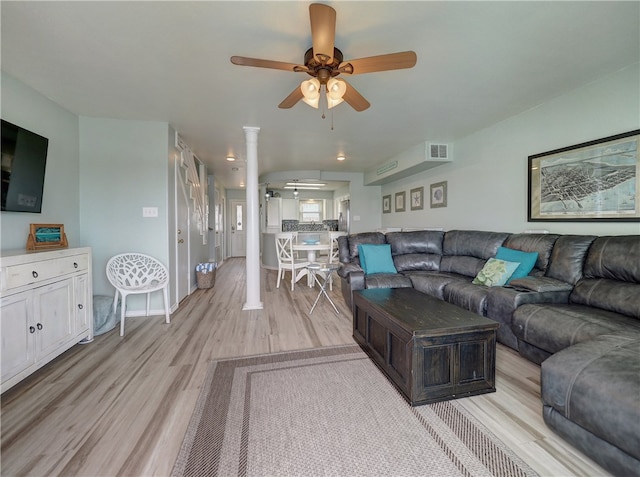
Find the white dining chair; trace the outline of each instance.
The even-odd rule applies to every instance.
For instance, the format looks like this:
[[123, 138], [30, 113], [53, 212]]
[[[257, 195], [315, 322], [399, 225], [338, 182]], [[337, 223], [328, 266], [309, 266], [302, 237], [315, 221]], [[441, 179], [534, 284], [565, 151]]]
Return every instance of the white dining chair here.
[[150, 315], [150, 294], [162, 289], [165, 318], [166, 324], [170, 323], [170, 318], [168, 294], [169, 274], [167, 268], [159, 261], [151, 256], [139, 253], [124, 253], [113, 256], [107, 263], [106, 274], [109, 281], [116, 289], [113, 305], [113, 310], [115, 314], [120, 294], [121, 298], [120, 336], [124, 336], [124, 329], [126, 301], [127, 296], [133, 294], [146, 294], [146, 316]]
[[330, 231], [329, 234], [329, 240], [331, 247], [329, 257], [329, 263], [339, 263], [339, 251], [338, 238], [341, 236], [345, 236], [348, 234], [343, 231]]
[[[330, 231], [329, 234], [329, 242], [331, 247], [329, 253], [328, 260], [330, 264], [339, 264], [339, 249], [338, 238], [341, 236], [345, 236], [348, 234], [343, 231]], [[333, 277], [331, 275], [329, 278], [329, 289], [332, 290], [333, 281]]]
[[291, 289], [293, 292], [296, 283], [299, 279], [306, 275], [308, 266], [310, 262], [303, 259], [299, 259], [294, 255], [293, 246], [294, 238], [296, 234], [291, 232], [284, 232], [275, 234], [276, 247], [278, 262], [278, 275], [276, 288], [279, 288], [281, 279], [283, 279], [286, 271], [291, 271]]

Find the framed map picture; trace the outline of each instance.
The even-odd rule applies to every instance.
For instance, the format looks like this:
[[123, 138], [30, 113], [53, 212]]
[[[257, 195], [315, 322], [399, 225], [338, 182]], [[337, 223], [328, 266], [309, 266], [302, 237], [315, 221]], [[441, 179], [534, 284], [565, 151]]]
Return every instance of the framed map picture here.
[[638, 148], [640, 129], [630, 132], [539, 154], [528, 156], [528, 221], [640, 221], [640, 178]]

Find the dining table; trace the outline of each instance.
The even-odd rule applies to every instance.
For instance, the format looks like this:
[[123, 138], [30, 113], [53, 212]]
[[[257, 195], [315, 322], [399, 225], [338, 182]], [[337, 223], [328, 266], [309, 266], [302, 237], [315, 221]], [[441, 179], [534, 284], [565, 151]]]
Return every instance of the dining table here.
[[310, 243], [303, 242], [301, 243], [293, 243], [292, 247], [294, 251], [303, 251], [307, 253], [307, 258], [309, 262], [317, 262], [317, 252], [324, 251], [329, 251], [331, 248], [331, 244], [322, 242]]
[[[323, 251], [325, 250], [330, 251], [331, 247], [331, 244], [326, 242], [318, 242], [320, 241], [312, 243], [311, 242], [293, 243], [291, 248], [295, 251], [302, 251], [306, 252], [307, 256], [307, 260], [311, 263], [316, 262], [317, 258], [317, 252]], [[307, 270], [307, 283], [309, 287], [313, 287], [314, 281], [312, 276], [309, 270]]]

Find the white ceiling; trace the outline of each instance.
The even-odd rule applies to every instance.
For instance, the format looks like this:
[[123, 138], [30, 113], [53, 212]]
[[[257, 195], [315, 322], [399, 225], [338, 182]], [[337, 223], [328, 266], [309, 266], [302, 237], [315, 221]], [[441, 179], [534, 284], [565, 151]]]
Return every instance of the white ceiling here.
[[[345, 60], [414, 49], [419, 60], [413, 69], [366, 74], [346, 78], [373, 106], [359, 114], [343, 103], [321, 118], [321, 112], [301, 102], [287, 111], [276, 107], [308, 75], [232, 65], [229, 58], [236, 55], [302, 64], [311, 42], [307, 1], [167, 2], [14, 2], [1, 0], [2, 69], [74, 113], [86, 116], [169, 122], [226, 187], [238, 187], [245, 179], [243, 126], [260, 126], [258, 145], [259, 173], [310, 170], [355, 172], [369, 170], [422, 141], [451, 142], [640, 60], [640, 2], [395, 2], [328, 2], [337, 10], [336, 47], [343, 51]], [[224, 159], [229, 153], [241, 159], [232, 164]], [[346, 154], [347, 161], [336, 162], [337, 154]]]

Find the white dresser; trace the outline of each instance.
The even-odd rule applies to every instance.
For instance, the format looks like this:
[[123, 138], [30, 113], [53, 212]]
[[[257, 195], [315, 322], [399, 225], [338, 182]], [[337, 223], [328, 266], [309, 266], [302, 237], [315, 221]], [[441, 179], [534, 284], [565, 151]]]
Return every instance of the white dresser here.
[[23, 250], [15, 251], [3, 251], [0, 256], [1, 392], [5, 391], [80, 341], [88, 342], [93, 340], [92, 272], [91, 248], [71, 248], [58, 250], [27, 253]]

